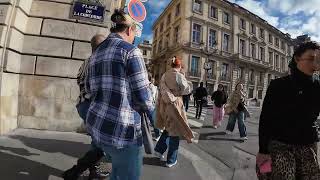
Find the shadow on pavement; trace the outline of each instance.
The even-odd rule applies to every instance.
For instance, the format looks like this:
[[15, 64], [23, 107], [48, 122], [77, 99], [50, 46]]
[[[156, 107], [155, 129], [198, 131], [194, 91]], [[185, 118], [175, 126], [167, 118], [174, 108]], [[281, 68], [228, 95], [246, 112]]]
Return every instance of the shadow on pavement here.
[[11, 138], [19, 140], [25, 145], [31, 148], [38, 149], [38, 150], [50, 153], [55, 153], [59, 152], [69, 156], [77, 158], [82, 157], [85, 153], [87, 151], [91, 148], [89, 144], [85, 144], [81, 142], [67, 141], [64, 140], [46, 139], [33, 138], [24, 136], [17, 135], [15, 136], [10, 136]]
[[223, 138], [211, 137], [205, 140], [209, 140], [224, 141], [238, 142], [242, 143], [240, 142], [244, 142], [244, 140], [237, 139]]
[[[55, 176], [60, 177], [63, 172], [59, 170], [45, 165], [37, 162], [33, 161], [20, 157], [0, 152], [0, 158], [2, 163], [0, 163], [0, 169], [1, 179], [10, 180], [44, 180], [49, 179], [50, 174], [51, 175]], [[23, 154], [24, 153], [28, 151], [22, 151], [18, 148], [20, 150], [16, 150], [13, 147], [12, 152], [19, 152]]]
[[28, 156], [37, 155], [41, 155], [39, 154], [31, 153], [27, 150], [22, 148], [18, 148], [8, 147], [0, 146], [0, 150], [5, 151], [9, 151], [15, 154], [17, 154], [23, 156]]
[[143, 164], [145, 165], [160, 166], [165, 166], [165, 162], [164, 161], [160, 161], [158, 158], [152, 157], [144, 157], [143, 160]]
[[241, 142], [243, 142], [243, 140], [227, 137], [213, 137], [216, 136], [226, 135], [226, 133], [224, 132], [214, 132], [212, 133], [204, 133], [199, 136], [199, 140], [211, 140], [226, 141]]

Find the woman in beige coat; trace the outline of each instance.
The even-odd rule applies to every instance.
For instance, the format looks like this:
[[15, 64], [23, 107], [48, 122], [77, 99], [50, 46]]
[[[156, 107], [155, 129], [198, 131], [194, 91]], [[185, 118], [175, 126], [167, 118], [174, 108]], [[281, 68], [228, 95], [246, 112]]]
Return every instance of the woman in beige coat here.
[[166, 143], [167, 138], [169, 138], [169, 147], [166, 166], [171, 167], [177, 164], [177, 159], [180, 137], [185, 138], [190, 144], [193, 137], [191, 129], [188, 125], [186, 113], [184, 110], [182, 95], [191, 94], [191, 88], [188, 83], [184, 75], [181, 71], [182, 64], [179, 58], [174, 57], [172, 60], [172, 69], [169, 70], [162, 76], [160, 84], [160, 93], [158, 98], [157, 107], [158, 107], [157, 114], [157, 118], [156, 127], [164, 130], [155, 148], [155, 155], [158, 157], [163, 159], [163, 153], [167, 150], [168, 146]]

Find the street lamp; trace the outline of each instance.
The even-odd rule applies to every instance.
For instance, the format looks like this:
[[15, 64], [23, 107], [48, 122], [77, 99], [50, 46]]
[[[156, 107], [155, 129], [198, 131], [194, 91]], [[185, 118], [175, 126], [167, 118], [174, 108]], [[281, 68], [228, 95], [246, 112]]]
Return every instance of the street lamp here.
[[202, 54], [203, 53], [207, 56], [206, 61], [204, 64], [204, 68], [206, 72], [205, 78], [206, 82], [204, 83], [206, 83], [206, 87], [208, 87], [208, 82], [207, 82], [209, 71], [210, 70], [212, 69], [212, 64], [213, 63], [209, 62], [209, 57], [214, 54], [215, 54], [217, 50], [216, 47], [216, 41], [214, 41], [213, 47], [213, 51], [208, 50], [211, 48], [207, 45], [206, 47], [205, 45], [202, 41], [200, 44], [200, 49]]

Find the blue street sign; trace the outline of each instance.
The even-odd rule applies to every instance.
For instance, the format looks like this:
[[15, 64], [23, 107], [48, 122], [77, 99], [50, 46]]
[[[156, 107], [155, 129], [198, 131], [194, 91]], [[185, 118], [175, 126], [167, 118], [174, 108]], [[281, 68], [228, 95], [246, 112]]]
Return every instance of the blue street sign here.
[[101, 24], [104, 20], [105, 8], [106, 7], [101, 4], [97, 3], [87, 2], [75, 1], [72, 7], [71, 16], [71, 18], [80, 20], [97, 22], [101, 22]]

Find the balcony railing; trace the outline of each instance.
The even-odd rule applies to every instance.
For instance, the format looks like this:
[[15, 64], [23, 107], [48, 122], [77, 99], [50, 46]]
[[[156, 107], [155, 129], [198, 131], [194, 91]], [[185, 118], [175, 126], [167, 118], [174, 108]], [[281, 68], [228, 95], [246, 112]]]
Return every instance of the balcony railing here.
[[201, 77], [201, 73], [196, 71], [191, 71], [187, 73], [189, 74], [188, 75], [192, 77]]

